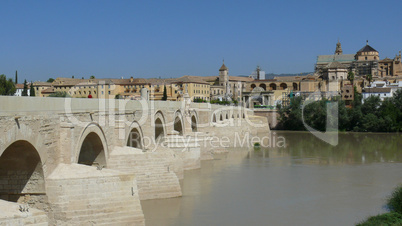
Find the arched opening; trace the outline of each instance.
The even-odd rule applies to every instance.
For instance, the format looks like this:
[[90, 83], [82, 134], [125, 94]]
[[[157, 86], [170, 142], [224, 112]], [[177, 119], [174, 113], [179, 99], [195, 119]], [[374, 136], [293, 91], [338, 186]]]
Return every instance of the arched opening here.
[[216, 122], [216, 115], [214, 113], [213, 116], [212, 122]]
[[160, 118], [157, 118], [155, 121], [155, 140], [158, 140], [163, 138], [164, 136], [164, 129], [163, 124]]
[[140, 131], [136, 128], [134, 128], [130, 131], [129, 136], [127, 142], [127, 146], [136, 148], [141, 149], [143, 148], [142, 143], [142, 137]]
[[281, 90], [283, 90], [287, 89], [287, 84], [285, 83], [281, 83], [280, 86]]
[[266, 84], [262, 83], [258, 86], [260, 87], [265, 90], [263, 91], [266, 91]]
[[94, 132], [92, 132], [87, 135], [82, 144], [78, 160], [78, 164], [82, 164], [91, 166], [94, 165], [102, 166], [106, 166], [106, 160], [104, 148], [101, 140], [99, 136]]
[[228, 117], [228, 112], [226, 115], [226, 119], [230, 119]]
[[234, 114], [233, 112], [231, 116], [233, 117], [230, 117], [234, 119]]
[[174, 130], [180, 133], [179, 134], [179, 135], [183, 135], [183, 130], [182, 123], [181, 119], [177, 116], [175, 119], [174, 124]]
[[197, 123], [195, 115], [194, 114], [191, 118], [191, 124], [192, 132], [197, 132]]
[[32, 207], [40, 209], [44, 209], [44, 205], [46, 205], [46, 195], [44, 174], [40, 157], [34, 146], [28, 142], [23, 140], [19, 140], [11, 144], [3, 153], [0, 157], [0, 199], [21, 203], [27, 203]]
[[271, 91], [272, 90], [276, 90], [277, 88], [276, 84], [274, 83], [272, 83], [269, 85]]
[[220, 116], [220, 121], [223, 121], [223, 117], [221, 113]]
[[298, 88], [298, 87], [297, 83], [293, 83], [293, 90], [297, 90]]
[[251, 90], [252, 90], [257, 86], [255, 84], [251, 84]]
[[243, 112], [243, 117], [245, 120], [245, 114]]

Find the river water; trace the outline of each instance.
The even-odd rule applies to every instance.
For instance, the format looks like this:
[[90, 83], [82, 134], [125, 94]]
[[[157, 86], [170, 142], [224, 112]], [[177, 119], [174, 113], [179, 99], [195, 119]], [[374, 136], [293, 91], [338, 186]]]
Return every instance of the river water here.
[[230, 149], [229, 153], [216, 155], [215, 160], [203, 161], [201, 169], [186, 171], [181, 182], [183, 197], [177, 198], [141, 201], [147, 225], [203, 225], [307, 225], [353, 225], [369, 216], [385, 212], [386, 200], [396, 186], [402, 184], [402, 135], [394, 134], [369, 134], [345, 133], [339, 135], [339, 144], [334, 147], [305, 132], [272, 132], [273, 136], [284, 137], [287, 147], [264, 148], [253, 150]]

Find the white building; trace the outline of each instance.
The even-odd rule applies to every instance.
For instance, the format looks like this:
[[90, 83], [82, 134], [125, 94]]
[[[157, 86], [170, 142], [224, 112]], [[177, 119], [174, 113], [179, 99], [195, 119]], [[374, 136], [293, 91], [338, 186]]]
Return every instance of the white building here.
[[[22, 96], [22, 95], [24, 84], [15, 84], [16, 90], [15, 94], [13, 95], [16, 96]], [[29, 97], [30, 95], [30, 84], [28, 84], [28, 89], [27, 91]]]
[[364, 103], [364, 100], [371, 96], [377, 96], [379, 97], [381, 101], [383, 101], [387, 98], [393, 97], [394, 93], [399, 89], [402, 89], [402, 81], [401, 81], [397, 83], [390, 83], [386, 81], [376, 81], [371, 83], [369, 87], [364, 88], [363, 96], [363, 100], [362, 100]]

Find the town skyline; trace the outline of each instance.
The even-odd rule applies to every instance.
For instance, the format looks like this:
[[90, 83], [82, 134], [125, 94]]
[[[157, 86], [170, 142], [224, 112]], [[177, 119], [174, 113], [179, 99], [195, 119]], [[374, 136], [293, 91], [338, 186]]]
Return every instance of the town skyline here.
[[[3, 45], [0, 57], [0, 73], [12, 79], [18, 69], [19, 81], [45, 81], [49, 78], [64, 77], [87, 78], [92, 75], [98, 78], [128, 78], [132, 76], [140, 78], [162, 78], [179, 77], [184, 75], [207, 76], [217, 75], [218, 69], [224, 60], [229, 69], [229, 75], [249, 75], [258, 65], [268, 74], [312, 72], [318, 55], [332, 55], [339, 38], [344, 52], [352, 55], [365, 45], [368, 39], [370, 45], [380, 52], [380, 58], [393, 58], [401, 49], [402, 30], [397, 29], [400, 18], [398, 10], [402, 4], [398, 1], [391, 1], [392, 7], [380, 8], [375, 1], [355, 2], [339, 1], [332, 3], [315, 1], [312, 5], [293, 1], [283, 3], [254, 1], [234, 4], [230, 1], [193, 3], [183, 2], [168, 3], [162, 2], [138, 3], [126, 1], [112, 2], [93, 1], [79, 2], [53, 2], [49, 1], [29, 2], [6, 1], [1, 4], [0, 11], [5, 19], [2, 26], [4, 35], [0, 38]], [[374, 17], [368, 13], [376, 11]]]

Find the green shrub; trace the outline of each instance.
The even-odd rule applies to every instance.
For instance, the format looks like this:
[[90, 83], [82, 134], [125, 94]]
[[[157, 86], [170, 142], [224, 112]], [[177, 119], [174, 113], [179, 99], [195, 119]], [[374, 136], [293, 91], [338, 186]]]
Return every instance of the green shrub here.
[[365, 221], [358, 224], [356, 225], [359, 226], [379, 226], [398, 225], [402, 225], [402, 215], [396, 212], [392, 212], [388, 213], [382, 214], [375, 216], [373, 216], [369, 218]]
[[402, 214], [402, 186], [394, 190], [390, 198], [388, 199], [387, 206], [391, 212], [398, 212], [396, 213]]

